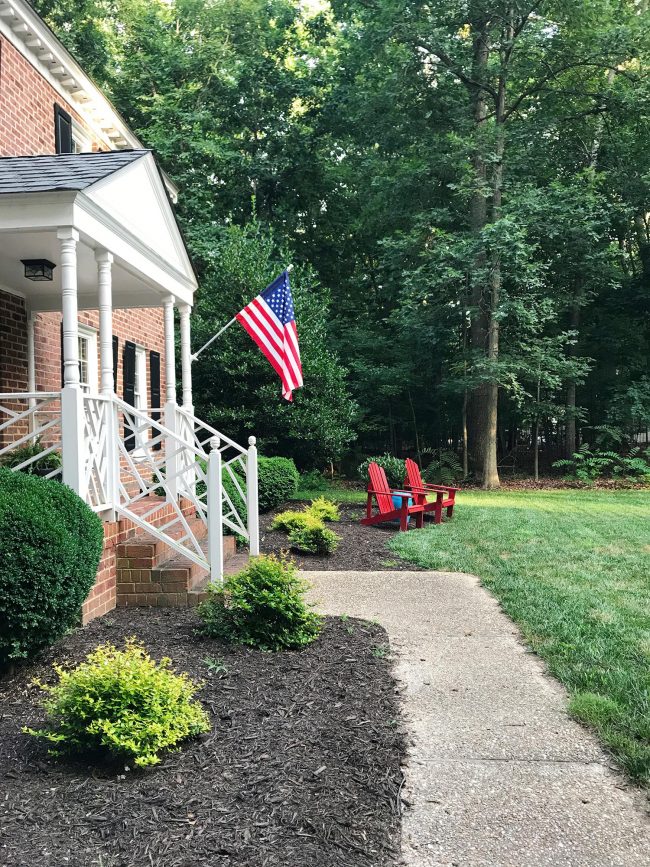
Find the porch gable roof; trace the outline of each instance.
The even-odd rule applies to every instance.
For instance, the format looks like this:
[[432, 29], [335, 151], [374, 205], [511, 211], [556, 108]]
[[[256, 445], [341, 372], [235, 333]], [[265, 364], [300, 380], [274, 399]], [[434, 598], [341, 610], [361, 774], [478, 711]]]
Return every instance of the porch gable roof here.
[[89, 153], [24, 156], [0, 158], [0, 194], [15, 194], [35, 192], [76, 191], [83, 190], [151, 152], [143, 149]]

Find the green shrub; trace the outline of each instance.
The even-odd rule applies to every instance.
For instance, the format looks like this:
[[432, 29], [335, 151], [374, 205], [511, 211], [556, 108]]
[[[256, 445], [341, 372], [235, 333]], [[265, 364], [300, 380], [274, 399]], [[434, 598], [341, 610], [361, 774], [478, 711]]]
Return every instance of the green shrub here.
[[103, 523], [72, 490], [59, 482], [0, 468], [0, 669], [13, 660], [29, 656], [41, 648], [50, 645], [78, 621], [81, 607], [94, 583], [103, 546]]
[[299, 481], [299, 489], [302, 491], [312, 491], [316, 492], [329, 490], [331, 486], [328, 480], [317, 470], [311, 470], [301, 474]]
[[388, 483], [391, 488], [398, 489], [404, 485], [405, 475], [405, 461], [389, 454], [385, 454], [381, 456], [369, 457], [359, 466], [358, 471], [360, 477], [366, 484], [369, 480], [368, 469], [370, 463], [375, 462], [385, 471]]
[[271, 528], [281, 530], [286, 532], [290, 532], [296, 529], [302, 529], [312, 526], [322, 526], [322, 522], [320, 518], [306, 510], [301, 511], [287, 510], [276, 515], [271, 525]]
[[299, 479], [299, 474], [292, 459], [280, 457], [258, 457], [258, 489], [259, 509], [262, 513], [267, 512], [287, 501], [296, 491]]
[[289, 542], [292, 549], [301, 552], [309, 553], [321, 556], [332, 553], [338, 546], [340, 538], [336, 533], [324, 527], [321, 522], [317, 525], [294, 529], [289, 534]]
[[171, 662], [167, 657], [156, 663], [135, 639], [128, 639], [122, 651], [109, 644], [101, 645], [86, 657], [86, 661], [70, 671], [54, 665], [59, 680], [54, 686], [40, 685], [50, 696], [44, 703], [50, 728], [39, 731], [24, 729], [26, 733], [43, 738], [55, 746], [50, 750], [54, 755], [61, 752], [102, 751], [133, 761], [136, 766], [143, 767], [160, 763], [158, 753], [165, 748], [174, 746], [183, 739], [209, 730], [208, 718], [200, 703], [192, 698], [199, 687], [185, 674], [177, 674], [170, 668]]
[[200, 605], [198, 611], [203, 623], [202, 630], [207, 635], [231, 642], [243, 644], [267, 651], [274, 651], [299, 647], [311, 643], [317, 636], [321, 627], [321, 618], [311, 611], [304, 599], [307, 585], [298, 578], [294, 564], [285, 558], [272, 556], [251, 557], [248, 567], [238, 573], [226, 578], [223, 585], [209, 585], [209, 599]]
[[340, 520], [340, 515], [338, 507], [335, 503], [323, 497], [319, 497], [313, 501], [306, 511], [322, 521], [331, 522], [335, 522]]
[[[25, 461], [40, 455], [45, 451], [45, 447], [41, 444], [41, 438], [37, 437], [34, 442], [26, 444], [11, 451], [2, 461], [2, 466], [9, 468], [13, 468], [17, 467]], [[30, 474], [38, 471], [45, 471], [52, 470], [62, 467], [60, 452], [54, 451], [34, 461], [21, 471]]]

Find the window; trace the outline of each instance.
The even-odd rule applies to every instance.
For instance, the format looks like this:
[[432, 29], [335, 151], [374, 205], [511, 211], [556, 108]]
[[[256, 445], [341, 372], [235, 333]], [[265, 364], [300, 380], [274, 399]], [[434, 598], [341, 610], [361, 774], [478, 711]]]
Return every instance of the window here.
[[135, 373], [134, 396], [134, 406], [143, 411], [147, 409], [147, 390], [146, 367], [146, 352], [144, 348], [136, 345], [135, 352]]
[[73, 153], [72, 119], [70, 114], [59, 105], [55, 103], [54, 108], [55, 142], [55, 149], [57, 154], [64, 154]]
[[71, 152], [76, 154], [81, 153], [91, 152], [92, 148], [89, 140], [85, 134], [83, 129], [76, 121], [72, 120], [72, 141]]
[[86, 326], [78, 325], [79, 331], [78, 341], [80, 382], [82, 390], [87, 393], [96, 394], [98, 386], [97, 339], [97, 332]]

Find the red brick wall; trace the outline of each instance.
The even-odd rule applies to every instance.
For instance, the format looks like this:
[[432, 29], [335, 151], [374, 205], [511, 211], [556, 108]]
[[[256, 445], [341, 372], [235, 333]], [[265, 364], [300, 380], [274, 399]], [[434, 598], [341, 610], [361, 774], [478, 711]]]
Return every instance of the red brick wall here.
[[54, 114], [54, 104], [59, 103], [80, 125], [91, 142], [92, 150], [109, 149], [109, 145], [97, 138], [71, 104], [65, 100], [9, 41], [0, 34], [0, 156], [11, 156], [55, 153]]
[[[165, 401], [165, 389], [164, 316], [162, 308], [113, 310], [113, 334], [118, 337], [118, 360], [117, 393], [121, 398], [123, 391], [123, 380], [122, 375], [124, 342], [128, 340], [145, 347], [148, 353], [151, 349], [161, 354], [161, 403]], [[36, 382], [38, 391], [55, 391], [61, 389], [61, 313], [42, 313], [36, 315], [35, 328], [35, 338]], [[77, 321], [98, 331], [98, 311], [80, 311]], [[147, 395], [150, 396], [150, 379], [149, 358], [147, 353]], [[98, 336], [98, 371], [100, 371], [99, 342]]]
[[25, 302], [21, 297], [0, 291], [0, 393], [14, 391], [27, 391], [27, 338]]

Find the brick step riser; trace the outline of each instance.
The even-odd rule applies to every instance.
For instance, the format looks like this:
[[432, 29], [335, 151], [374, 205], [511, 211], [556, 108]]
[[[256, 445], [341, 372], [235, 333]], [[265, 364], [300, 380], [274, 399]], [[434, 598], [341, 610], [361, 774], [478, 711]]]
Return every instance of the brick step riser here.
[[[130, 568], [139, 568], [158, 567], [179, 553], [168, 543], [154, 538], [140, 530], [137, 535], [120, 544], [117, 549], [117, 557], [122, 560], [127, 559], [131, 560], [133, 564]], [[194, 519], [187, 522], [198, 541], [204, 539], [208, 531], [201, 519]]]
[[[176, 607], [193, 607], [207, 595], [203, 589], [208, 579], [208, 574], [205, 569], [179, 556], [173, 551], [174, 556], [168, 562], [155, 566], [149, 561], [149, 565], [143, 565], [145, 558], [139, 557], [131, 559], [122, 558], [118, 561], [117, 578], [117, 607], [135, 606]], [[235, 554], [236, 546], [234, 537], [224, 537], [224, 561]]]

